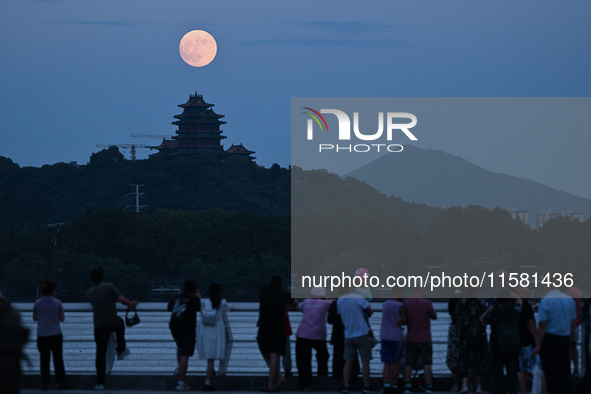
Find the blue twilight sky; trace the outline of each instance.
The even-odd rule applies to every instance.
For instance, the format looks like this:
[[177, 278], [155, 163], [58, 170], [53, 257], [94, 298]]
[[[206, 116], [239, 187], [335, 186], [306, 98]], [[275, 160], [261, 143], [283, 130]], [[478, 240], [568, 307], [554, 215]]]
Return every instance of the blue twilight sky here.
[[[547, 1], [525, 2], [503, 1], [265, 1], [47, 0], [3, 0], [0, 4], [0, 156], [6, 156], [22, 166], [38, 166], [64, 161], [86, 163], [98, 143], [132, 143], [157, 144], [159, 140], [132, 138], [131, 133], [173, 134], [176, 128], [170, 123], [190, 94], [197, 91], [226, 119], [224, 145], [243, 143], [248, 149], [255, 150], [258, 163], [267, 167], [276, 162], [285, 167], [290, 164], [290, 97], [588, 97], [591, 90], [591, 3], [578, 1]], [[476, 130], [473, 137], [455, 141], [452, 135], [418, 144], [469, 158], [473, 162], [491, 170], [531, 179], [591, 199], [590, 123], [545, 135], [499, 130], [498, 138], [481, 139]], [[178, 43], [185, 33], [198, 28], [212, 33], [218, 44], [218, 57], [208, 66], [196, 69], [185, 64], [178, 54]], [[140, 150], [139, 157], [147, 157], [147, 150]]]

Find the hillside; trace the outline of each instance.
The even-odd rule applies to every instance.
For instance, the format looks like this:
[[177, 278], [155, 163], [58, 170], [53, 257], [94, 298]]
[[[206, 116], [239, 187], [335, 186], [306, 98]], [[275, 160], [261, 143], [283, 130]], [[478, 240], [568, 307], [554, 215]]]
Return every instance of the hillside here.
[[[229, 160], [223, 162], [189, 159], [125, 161], [116, 149], [96, 153], [85, 167], [61, 163], [40, 168], [21, 168], [7, 159], [0, 159], [0, 200], [4, 227], [0, 234], [0, 286], [8, 297], [31, 300], [43, 278], [54, 278], [67, 300], [81, 300], [88, 285], [87, 273], [92, 267], [103, 266], [122, 291], [139, 299], [155, 299], [154, 289], [181, 283], [185, 277], [198, 278], [201, 285], [216, 279], [229, 286], [228, 296], [236, 299], [255, 301], [258, 286], [267, 282], [270, 273], [279, 273], [286, 278], [294, 274], [350, 272], [362, 265], [379, 276], [427, 271], [493, 272], [501, 268], [538, 267], [539, 271], [553, 270], [558, 260], [562, 269], [586, 279], [586, 258], [591, 252], [591, 219], [583, 223], [565, 218], [552, 219], [540, 230], [534, 231], [501, 209], [487, 209], [475, 206], [434, 209], [425, 204], [409, 203], [397, 197], [381, 193], [366, 183], [351, 177], [345, 178], [323, 171], [258, 167], [255, 163]], [[133, 182], [142, 184], [141, 204], [150, 204], [139, 215], [123, 208], [134, 200], [128, 196]], [[290, 177], [294, 194], [290, 199]], [[61, 225], [45, 226], [59, 221]]]
[[544, 208], [550, 208], [554, 211], [568, 209], [578, 212], [584, 212], [587, 219], [591, 213], [591, 200], [576, 196], [541, 184], [530, 180], [490, 171], [474, 164], [460, 157], [451, 155], [441, 151], [407, 146], [402, 154], [393, 154], [385, 155], [370, 163], [345, 175], [368, 183], [384, 194], [398, 196], [405, 201], [412, 201], [433, 206], [457, 206], [478, 205], [488, 208], [498, 207], [530, 211], [530, 217], [533, 221], [534, 214]]
[[114, 207], [135, 209], [135, 184], [140, 184], [140, 204], [145, 206], [141, 212], [150, 213], [161, 209], [191, 211], [200, 211], [210, 209], [256, 213], [288, 215], [290, 207], [289, 170], [275, 165], [268, 170], [245, 158], [235, 157], [220, 161], [206, 157], [153, 158], [134, 161], [125, 160], [117, 148], [112, 147], [93, 154], [87, 165], [60, 163], [40, 167], [20, 167], [7, 158], [0, 157], [0, 221], [13, 231], [28, 231], [40, 226], [61, 222], [66, 223], [91, 211]]
[[410, 223], [423, 231], [431, 221], [439, 212], [425, 204], [406, 202], [400, 198], [386, 195], [367, 183], [351, 177], [343, 179], [336, 174], [321, 170], [311, 171], [304, 171], [298, 167], [292, 167], [292, 213], [303, 212], [307, 213], [346, 208], [355, 209], [361, 211], [378, 211], [394, 215]]

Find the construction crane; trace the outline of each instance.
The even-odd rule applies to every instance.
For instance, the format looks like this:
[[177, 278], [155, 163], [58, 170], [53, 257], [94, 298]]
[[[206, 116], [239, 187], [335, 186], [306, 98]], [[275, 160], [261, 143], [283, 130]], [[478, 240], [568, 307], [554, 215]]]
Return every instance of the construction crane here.
[[172, 138], [175, 136], [173, 135], [155, 134], [131, 134], [131, 137], [148, 138], [161, 138], [165, 139], [168, 138]]
[[114, 146], [124, 149], [130, 149], [130, 156], [131, 160], [136, 160], [136, 149], [139, 148], [147, 148], [152, 149], [156, 148], [154, 146], [150, 146], [143, 144], [97, 144], [96, 147], [107, 148]]

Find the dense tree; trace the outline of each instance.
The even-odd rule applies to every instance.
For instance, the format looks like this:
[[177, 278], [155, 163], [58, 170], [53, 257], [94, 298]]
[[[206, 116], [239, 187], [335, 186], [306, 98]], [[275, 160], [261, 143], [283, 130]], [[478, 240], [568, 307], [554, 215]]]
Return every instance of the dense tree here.
[[296, 213], [292, 217], [292, 263], [295, 273], [300, 275], [337, 273], [343, 271], [352, 274], [359, 267], [369, 268], [374, 274], [390, 275], [403, 273], [411, 269], [422, 266], [424, 259], [421, 246], [421, 234], [415, 226], [391, 213], [378, 210], [365, 210], [341, 208], [338, 209], [318, 211], [307, 214]]
[[[24, 297], [32, 297], [39, 281], [46, 278], [56, 281], [60, 287], [63, 297], [68, 300], [83, 300], [83, 294], [90, 284], [88, 274], [92, 267], [103, 266], [120, 289], [139, 298], [150, 298], [152, 285], [165, 277], [179, 278], [187, 275], [184, 269], [188, 265], [197, 266], [199, 277], [205, 275], [209, 280], [222, 279], [228, 282], [249, 278], [258, 283], [262, 272], [266, 275], [276, 268], [283, 273], [289, 272], [290, 247], [289, 230], [289, 217], [280, 215], [264, 215], [245, 212], [213, 210], [194, 212], [160, 210], [152, 214], [137, 214], [121, 209], [112, 208], [98, 211], [91, 211], [72, 222], [45, 228], [39, 232], [18, 234], [10, 237], [0, 236], [0, 278], [2, 286], [12, 290], [17, 287], [22, 290], [12, 294]], [[39, 265], [41, 260], [44, 268], [31, 282], [14, 281], [19, 277], [19, 269], [28, 269], [31, 264]], [[19, 267], [25, 258], [32, 262]], [[255, 273], [248, 271], [250, 265]]]
[[115, 207], [135, 209], [134, 184], [141, 184], [141, 204], [146, 206], [141, 211], [148, 213], [155, 212], [160, 209], [192, 211], [215, 209], [228, 211], [237, 210], [258, 213], [288, 214], [290, 207], [290, 171], [276, 166], [269, 170], [243, 157], [228, 157], [222, 161], [211, 157], [160, 157], [134, 161], [125, 160], [116, 146], [101, 151], [93, 153], [87, 165], [59, 163], [38, 168], [32, 167], [21, 168], [8, 158], [0, 157], [0, 223], [4, 224], [11, 220], [15, 231], [31, 231], [39, 224], [44, 225], [71, 221], [83, 215], [89, 210], [101, 210]]
[[490, 210], [476, 206], [463, 207], [452, 207], [444, 211], [431, 222], [426, 232], [424, 242], [427, 250], [429, 265], [440, 266], [448, 271], [456, 270], [460, 272], [472, 271], [479, 272], [486, 271], [491, 272], [506, 268], [516, 268], [522, 266], [535, 265], [539, 263], [539, 249], [535, 231], [530, 228], [517, 219], [512, 219], [507, 211], [497, 208]]
[[39, 296], [39, 289], [44, 279], [50, 277], [51, 268], [47, 261], [39, 254], [35, 253], [25, 253], [5, 264], [4, 271], [5, 283], [9, 285], [8, 290], [6, 295], [12, 297], [34, 297]]
[[267, 253], [255, 254], [247, 258], [240, 258], [230, 257], [216, 264], [206, 264], [203, 260], [197, 259], [189, 263], [182, 265], [180, 269], [183, 278], [189, 278], [197, 280], [204, 296], [209, 283], [213, 281], [219, 281], [224, 289], [227, 296], [233, 300], [248, 301], [253, 301], [257, 299], [258, 290], [261, 285], [268, 283], [270, 276], [274, 274], [282, 275], [287, 284], [290, 273], [290, 266], [288, 261], [283, 258]]
[[591, 279], [589, 261], [591, 254], [591, 219], [582, 223], [578, 221], [565, 217], [559, 217], [549, 220], [539, 231], [539, 235], [542, 254], [541, 263], [549, 272], [574, 273], [579, 284], [591, 284]]
[[93, 167], [111, 168], [118, 165], [123, 163], [125, 159], [123, 155], [119, 150], [117, 146], [111, 146], [111, 147], [92, 154], [89, 160], [89, 165]]
[[[88, 273], [92, 267], [103, 266], [110, 281], [131, 297], [145, 300], [156, 299], [151, 289], [165, 282], [177, 289], [185, 278], [195, 278], [203, 290], [213, 279], [222, 282], [228, 296], [238, 300], [256, 300], [256, 290], [277, 272], [289, 283], [291, 263], [295, 274], [328, 274], [341, 271], [351, 275], [361, 265], [374, 274], [387, 275], [429, 271], [492, 272], [504, 267], [519, 272], [532, 268], [561, 272], [574, 271], [580, 281], [588, 276], [585, 270], [591, 251], [591, 219], [583, 223], [563, 218], [551, 220], [539, 231], [533, 230], [501, 209], [487, 209], [475, 206], [434, 209], [381, 194], [363, 182], [322, 171], [304, 171], [298, 168], [284, 169], [276, 165], [267, 170], [244, 158], [234, 157], [220, 162], [209, 158], [158, 158], [133, 162], [125, 160], [115, 147], [94, 154], [87, 166], [61, 163], [40, 168], [21, 168], [9, 159], [0, 158], [0, 287], [14, 299], [33, 299], [42, 280], [51, 279], [58, 282], [63, 300], [84, 300], [83, 293], [90, 285]], [[121, 197], [132, 190], [131, 183], [144, 183], [142, 201], [150, 206], [139, 213], [124, 208], [131, 202]], [[298, 184], [290, 200], [290, 180]]]

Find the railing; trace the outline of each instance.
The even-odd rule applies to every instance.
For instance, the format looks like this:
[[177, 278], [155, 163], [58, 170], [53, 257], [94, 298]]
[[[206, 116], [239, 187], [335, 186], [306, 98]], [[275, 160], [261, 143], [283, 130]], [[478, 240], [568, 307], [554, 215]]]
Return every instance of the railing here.
[[[126, 329], [126, 338], [132, 354], [123, 361], [116, 361], [113, 374], [148, 374], [152, 375], [169, 374], [176, 366], [175, 345], [168, 328], [170, 313], [166, 311], [166, 303], [143, 303], [138, 306], [138, 313], [142, 320], [139, 325]], [[234, 339], [227, 375], [263, 375], [268, 373], [268, 369], [259, 352], [256, 340], [256, 322], [258, 315], [258, 303], [231, 303], [232, 310], [228, 315]], [[95, 370], [94, 360], [95, 354], [91, 306], [86, 303], [64, 303], [66, 319], [62, 326], [64, 338], [64, 359], [68, 373], [81, 374], [92, 374]], [[448, 376], [449, 372], [445, 364], [447, 333], [449, 318], [443, 307], [438, 309], [439, 319], [432, 324], [434, 348], [434, 374]], [[30, 365], [24, 365], [24, 374], [39, 374], [39, 358], [35, 343], [36, 333], [36, 324], [31, 320], [33, 303], [14, 303], [15, 308], [19, 310], [24, 324], [31, 329], [30, 340], [26, 346], [25, 351], [30, 360]], [[381, 303], [372, 303], [375, 312], [369, 321], [375, 332], [379, 332], [381, 317]], [[371, 363], [372, 374], [380, 375], [382, 367], [379, 354], [379, 345], [373, 349], [373, 359]], [[197, 353], [189, 361], [189, 371], [204, 371], [206, 367], [205, 360], [199, 360]], [[301, 320], [301, 312], [289, 312], [291, 324], [295, 334]], [[292, 371], [296, 373], [295, 356], [295, 336], [290, 336]], [[329, 340], [332, 326], [327, 326]], [[119, 314], [122, 315], [126, 308], [122, 307]], [[329, 352], [333, 349], [329, 343]]]
[[[113, 374], [151, 375], [168, 374], [176, 367], [175, 345], [168, 328], [170, 313], [166, 311], [166, 303], [142, 303], [137, 308], [142, 321], [139, 325], [126, 329], [126, 338], [132, 354], [123, 361], [116, 361]], [[233, 348], [228, 367], [227, 375], [263, 375], [269, 372], [259, 352], [256, 340], [258, 309], [258, 303], [231, 303], [232, 310], [228, 316], [234, 339]], [[95, 370], [94, 360], [95, 354], [91, 306], [86, 303], [64, 303], [66, 319], [62, 326], [64, 338], [64, 360], [69, 374], [93, 374]], [[450, 319], [444, 303], [435, 303], [438, 319], [432, 322], [433, 352], [433, 371], [436, 376], [449, 376], [450, 373], [445, 363], [447, 348], [447, 336]], [[15, 308], [19, 310], [24, 324], [31, 329], [30, 340], [26, 346], [25, 351], [30, 360], [30, 364], [24, 366], [24, 374], [39, 374], [39, 358], [35, 343], [36, 325], [32, 320], [32, 303], [14, 303]], [[374, 332], [379, 333], [381, 318], [381, 303], [371, 303], [375, 313], [369, 320]], [[380, 375], [382, 368], [378, 345], [373, 350], [373, 359], [370, 364], [372, 375]], [[199, 360], [197, 353], [189, 361], [189, 371], [202, 373], [206, 367], [205, 360]], [[301, 312], [289, 312], [291, 324], [295, 334], [301, 320]], [[295, 336], [290, 336], [292, 371], [296, 373], [295, 356]], [[332, 325], [327, 325], [327, 339], [330, 339]], [[122, 316], [126, 308], [122, 307], [118, 310]], [[329, 359], [329, 372], [332, 367]], [[329, 343], [329, 352], [333, 349]], [[582, 371], [585, 367], [581, 362]]]

